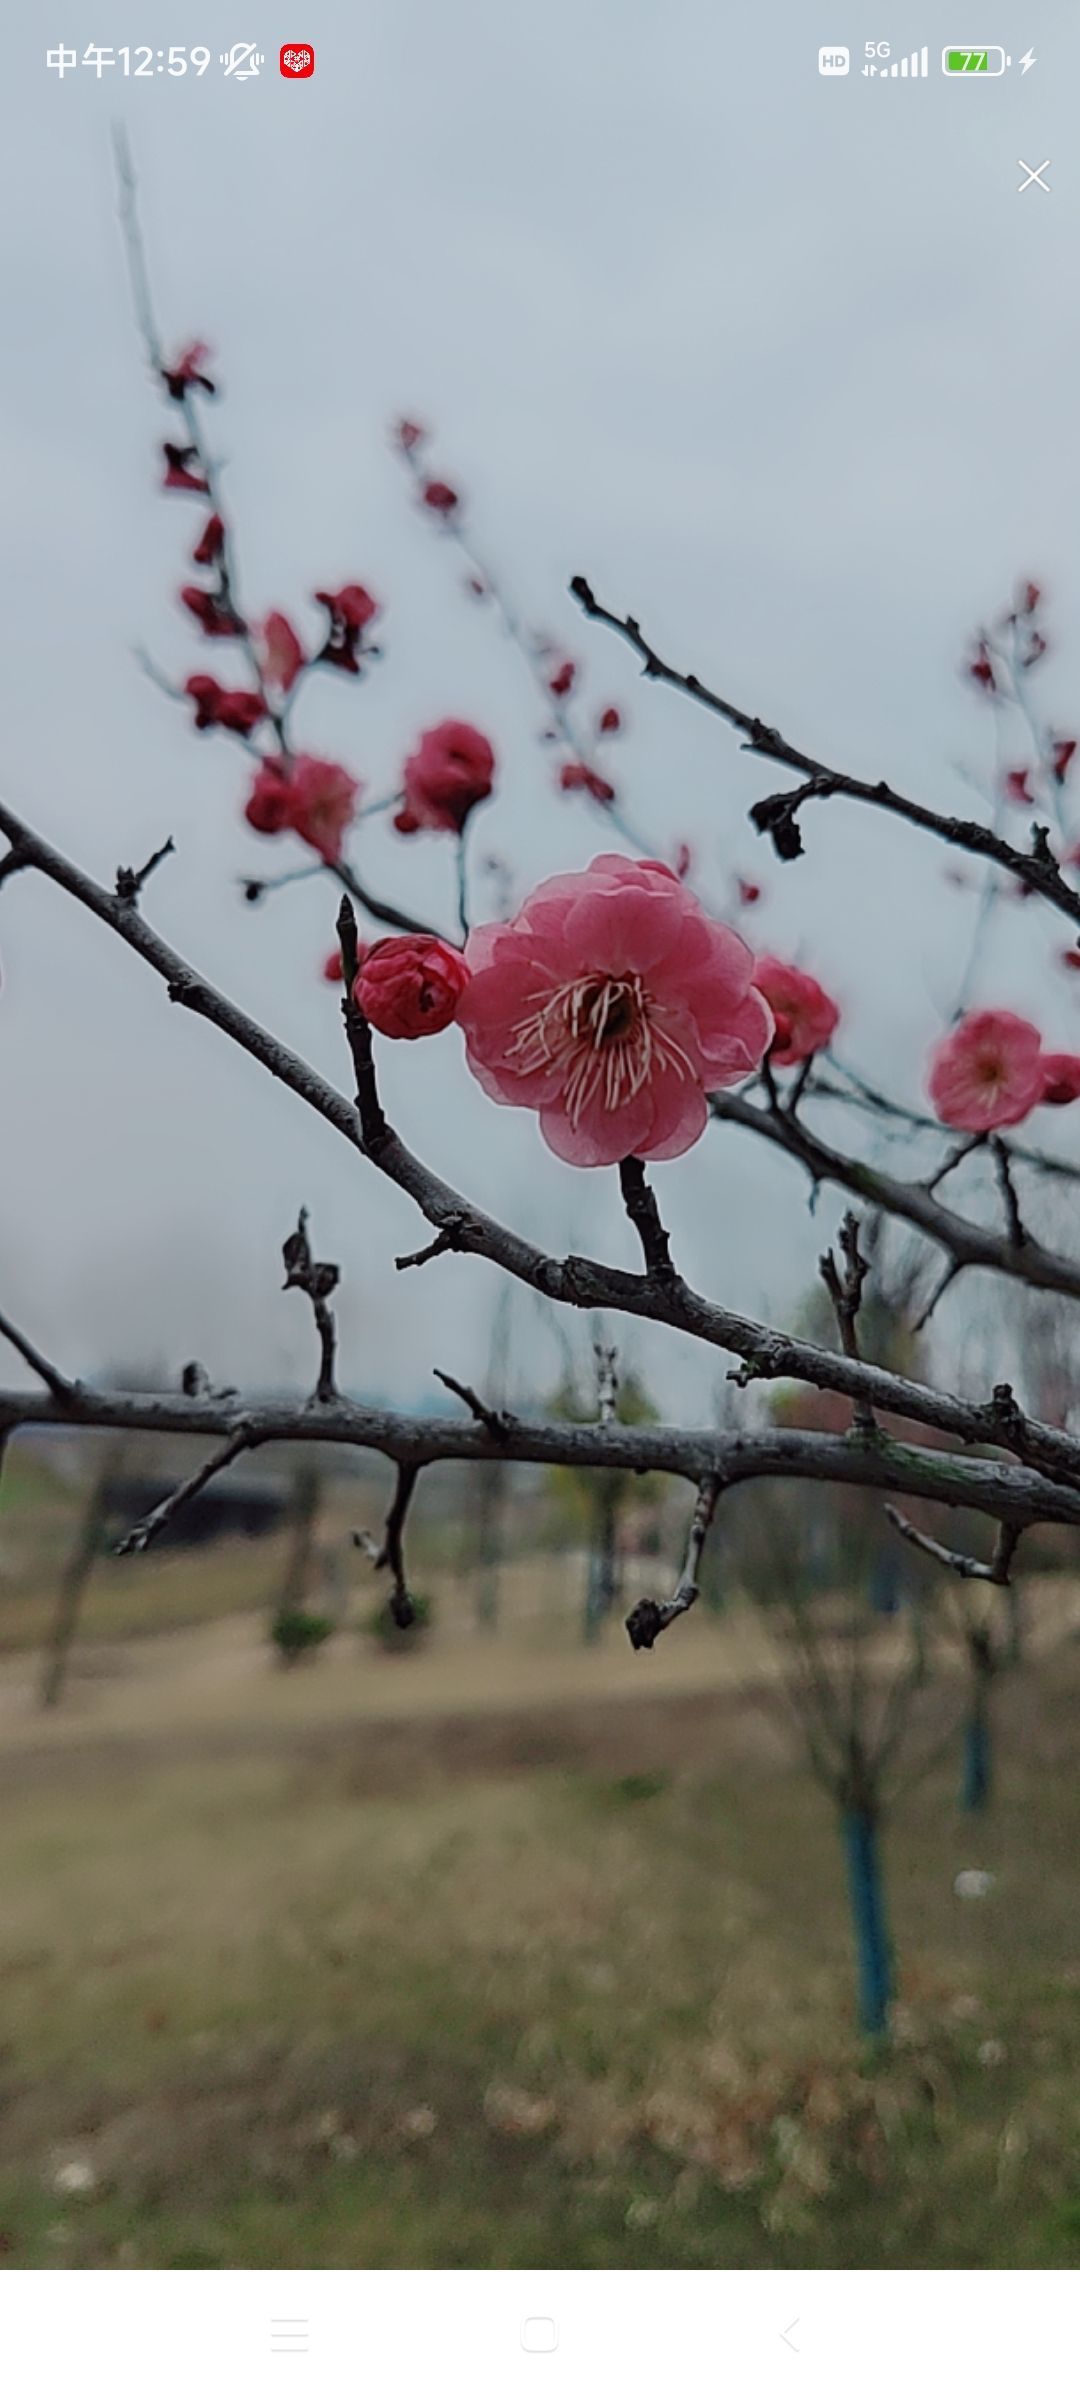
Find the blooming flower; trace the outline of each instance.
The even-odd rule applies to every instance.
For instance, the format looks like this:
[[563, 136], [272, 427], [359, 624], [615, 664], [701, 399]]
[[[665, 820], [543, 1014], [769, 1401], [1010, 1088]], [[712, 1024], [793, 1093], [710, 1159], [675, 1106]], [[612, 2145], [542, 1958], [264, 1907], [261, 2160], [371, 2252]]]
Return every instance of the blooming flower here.
[[349, 584], [334, 592], [323, 590], [317, 592], [314, 597], [329, 612], [330, 624], [325, 643], [318, 655], [319, 660], [353, 674], [359, 674], [358, 650], [363, 629], [378, 613], [378, 604], [365, 588], [358, 584]]
[[181, 588], [180, 595], [181, 602], [196, 619], [204, 633], [209, 637], [234, 638], [244, 633], [246, 629], [243, 621], [228, 602], [219, 594], [206, 591], [200, 587], [187, 585]]
[[166, 441], [162, 447], [166, 462], [166, 472], [163, 479], [163, 489], [178, 489], [206, 495], [209, 487], [201, 471], [192, 471], [191, 461], [198, 459], [198, 450], [192, 445], [181, 446]]
[[453, 513], [459, 505], [459, 496], [455, 490], [444, 481], [436, 479], [426, 483], [422, 495], [424, 504], [435, 513], [447, 516]]
[[795, 967], [772, 956], [759, 957], [754, 968], [754, 984], [770, 1005], [776, 1025], [769, 1053], [771, 1064], [781, 1068], [799, 1064], [827, 1045], [839, 1021], [839, 1009], [815, 978]]
[[985, 1009], [969, 1013], [937, 1044], [931, 1056], [927, 1088], [937, 1115], [942, 1122], [961, 1131], [985, 1132], [1022, 1121], [1043, 1095], [1044, 1063], [1039, 1032], [1030, 1022], [1007, 1010]]
[[1080, 1056], [1068, 1053], [1044, 1053], [1041, 1060], [1043, 1076], [1041, 1099], [1044, 1104], [1065, 1105], [1080, 1098]]
[[707, 1093], [745, 1078], [760, 1061], [772, 1033], [771, 1010], [752, 986], [753, 956], [736, 932], [712, 920], [667, 865], [603, 854], [586, 870], [542, 882], [511, 923], [486, 925], [470, 934], [464, 955], [473, 976], [458, 1008], [471, 1070], [494, 1101], [537, 1110], [543, 1137], [557, 1155], [583, 1167], [611, 1164], [630, 1156], [670, 1159], [690, 1148], [707, 1125]]
[[341, 766], [303, 753], [292, 757], [265, 759], [259, 766], [245, 810], [246, 821], [258, 832], [272, 835], [291, 829], [329, 864], [336, 864], [340, 858], [344, 834], [353, 817], [358, 784]]
[[416, 749], [406, 761], [403, 773], [404, 804], [393, 820], [398, 831], [411, 834], [419, 830], [446, 830], [460, 834], [470, 810], [491, 793], [495, 771], [495, 756], [491, 744], [478, 729], [463, 721], [446, 720], [423, 734]]
[[215, 384], [204, 372], [205, 363], [211, 356], [210, 345], [200, 340], [190, 343], [173, 364], [162, 369], [162, 377], [171, 398], [182, 401], [189, 387], [195, 384], [212, 397], [216, 390]]
[[265, 703], [259, 694], [243, 689], [225, 689], [212, 676], [196, 674], [186, 679], [185, 692], [195, 702], [195, 728], [200, 731], [216, 726], [246, 736], [267, 713]]
[[387, 1037], [413, 1040], [440, 1032], [454, 1019], [469, 982], [469, 969], [461, 952], [437, 936], [407, 935], [387, 937], [374, 943], [365, 954], [353, 987], [354, 998], [371, 1024]]
[[209, 566], [216, 563], [224, 548], [225, 528], [221, 516], [215, 512], [210, 515], [192, 554], [193, 563], [203, 566]]
[[305, 654], [290, 621], [280, 611], [272, 611], [264, 620], [261, 628], [265, 674], [284, 693], [288, 693], [306, 661]]

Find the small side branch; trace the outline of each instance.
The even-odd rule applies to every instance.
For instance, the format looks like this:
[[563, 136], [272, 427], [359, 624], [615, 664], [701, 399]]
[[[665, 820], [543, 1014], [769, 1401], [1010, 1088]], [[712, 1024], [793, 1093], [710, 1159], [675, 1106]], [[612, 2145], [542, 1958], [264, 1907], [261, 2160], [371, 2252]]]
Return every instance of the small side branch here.
[[341, 952], [344, 989], [342, 1011], [346, 1035], [355, 1076], [356, 1104], [364, 1147], [369, 1155], [375, 1156], [390, 1131], [379, 1097], [375, 1070], [370, 1026], [353, 994], [358, 968], [358, 936], [355, 912], [347, 893], [341, 901], [337, 919], [337, 930]]
[[315, 1261], [308, 1234], [308, 1211], [301, 1207], [296, 1231], [283, 1245], [283, 1263], [286, 1271], [284, 1289], [301, 1289], [311, 1301], [320, 1344], [320, 1364], [315, 1396], [319, 1403], [331, 1403], [337, 1396], [335, 1377], [336, 1331], [334, 1317], [328, 1305], [329, 1297], [339, 1283], [340, 1271], [335, 1263]]
[[78, 1414], [81, 1400], [81, 1388], [78, 1383], [66, 1378], [4, 1314], [0, 1311], [0, 1337], [6, 1339], [54, 1398], [71, 1414]]
[[[853, 1212], [847, 1211], [842, 1222], [839, 1238], [842, 1266], [838, 1267], [833, 1251], [825, 1252], [819, 1263], [821, 1274], [834, 1307], [844, 1355], [855, 1362], [860, 1360], [857, 1325], [863, 1290], [869, 1267], [859, 1248], [859, 1225]], [[873, 1432], [876, 1426], [872, 1410], [862, 1399], [854, 1399], [852, 1407], [853, 1425], [863, 1432]]]
[[140, 870], [122, 867], [117, 870], [115, 887], [117, 899], [127, 906], [135, 907], [145, 885], [158, 866], [168, 857], [175, 854], [175, 844], [171, 835], [149, 858]]
[[1014, 1525], [1002, 1524], [999, 1528], [992, 1557], [988, 1562], [954, 1550], [925, 1534], [891, 1503], [885, 1503], [885, 1514], [901, 1538], [945, 1568], [965, 1580], [977, 1580], [1003, 1587], [1008, 1585], [1022, 1529]]
[[627, 1157], [619, 1165], [620, 1186], [627, 1215], [639, 1238], [648, 1273], [661, 1281], [672, 1282], [676, 1273], [670, 1251], [670, 1239], [661, 1219], [655, 1195], [648, 1183], [643, 1162], [635, 1157]]
[[472, 1387], [459, 1381], [448, 1373], [434, 1368], [435, 1378], [465, 1403], [473, 1416], [499, 1442], [507, 1440], [516, 1422], [512, 1413], [504, 1409], [495, 1409], [484, 1403]]
[[690, 1525], [682, 1573], [673, 1596], [662, 1604], [647, 1598], [638, 1603], [626, 1619], [626, 1630], [634, 1650], [652, 1649], [660, 1634], [673, 1622], [692, 1608], [699, 1595], [699, 1581], [702, 1557], [721, 1489], [719, 1477], [707, 1477], [701, 1482]]
[[222, 1445], [195, 1473], [179, 1486], [131, 1529], [116, 1546], [116, 1556], [141, 1554], [189, 1501], [195, 1497], [220, 1473], [244, 1452], [258, 1445], [259, 1436], [246, 1424], [237, 1428]]
[[368, 1555], [377, 1569], [389, 1568], [392, 1578], [390, 1605], [395, 1624], [404, 1631], [415, 1622], [415, 1608], [408, 1588], [403, 1549], [404, 1526], [419, 1474], [418, 1466], [403, 1462], [398, 1465], [394, 1499], [388, 1512], [381, 1544], [376, 1544], [368, 1533], [354, 1532], [354, 1544]]
[[1028, 1238], [1022, 1219], [1008, 1152], [1003, 1143], [992, 1137], [991, 1148], [997, 1180], [1003, 1203], [1010, 1244], [1018, 1250], [1025, 1246]]

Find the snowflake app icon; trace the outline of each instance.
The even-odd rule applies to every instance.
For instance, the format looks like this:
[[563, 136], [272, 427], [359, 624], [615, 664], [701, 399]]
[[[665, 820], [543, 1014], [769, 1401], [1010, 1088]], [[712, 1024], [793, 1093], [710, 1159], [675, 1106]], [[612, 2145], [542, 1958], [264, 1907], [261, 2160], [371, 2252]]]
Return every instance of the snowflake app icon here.
[[291, 43], [281, 46], [279, 62], [281, 75], [292, 80], [306, 79], [313, 75], [315, 66], [315, 53], [311, 44]]

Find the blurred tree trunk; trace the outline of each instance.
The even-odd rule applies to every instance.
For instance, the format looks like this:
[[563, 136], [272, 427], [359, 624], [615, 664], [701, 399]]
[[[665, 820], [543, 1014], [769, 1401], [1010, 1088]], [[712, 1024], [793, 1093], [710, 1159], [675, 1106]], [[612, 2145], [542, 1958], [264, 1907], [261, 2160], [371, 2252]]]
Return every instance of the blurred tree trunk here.
[[507, 1478], [506, 1463], [497, 1457], [479, 1463], [475, 1469], [476, 1514], [473, 1553], [476, 1623], [481, 1632], [494, 1632], [498, 1621], [504, 1543], [503, 1539]]
[[973, 1629], [968, 1638], [970, 1677], [969, 1708], [964, 1730], [963, 1771], [961, 1805], [967, 1813], [980, 1813], [986, 1809], [992, 1796], [993, 1776], [993, 1756], [991, 1714], [991, 1689], [995, 1672], [995, 1662], [990, 1636], [981, 1629]]
[[622, 1582], [619, 1543], [619, 1508], [615, 1479], [602, 1472], [597, 1478], [593, 1537], [589, 1561], [584, 1624], [584, 1637], [587, 1644], [597, 1640], [604, 1625], [619, 1606]]
[[[322, 1493], [322, 1480], [318, 1470], [309, 1464], [296, 1469], [289, 1523], [289, 1537], [284, 1575], [274, 1610], [272, 1630], [302, 1611], [310, 1583], [315, 1547], [315, 1535]], [[279, 1654], [286, 1663], [293, 1663], [288, 1648], [279, 1644]]]
[[102, 1542], [108, 1517], [107, 1498], [109, 1486], [122, 1468], [124, 1445], [116, 1445], [109, 1449], [90, 1487], [73, 1546], [59, 1586], [55, 1614], [45, 1646], [39, 1696], [42, 1709], [58, 1706], [61, 1699], [85, 1595]]

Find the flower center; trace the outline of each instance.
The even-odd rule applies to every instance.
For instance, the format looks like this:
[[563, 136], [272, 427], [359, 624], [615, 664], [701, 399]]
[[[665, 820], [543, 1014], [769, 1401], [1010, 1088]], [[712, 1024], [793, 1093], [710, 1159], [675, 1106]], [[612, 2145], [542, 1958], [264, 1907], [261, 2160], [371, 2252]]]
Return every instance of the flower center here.
[[575, 1128], [586, 1108], [597, 1102], [610, 1113], [634, 1100], [654, 1074], [673, 1069], [681, 1079], [694, 1072], [685, 1051], [660, 1025], [641, 975], [612, 976], [591, 972], [562, 987], [514, 1026], [508, 1054], [524, 1075], [554, 1067], [563, 1071], [565, 1106]]

